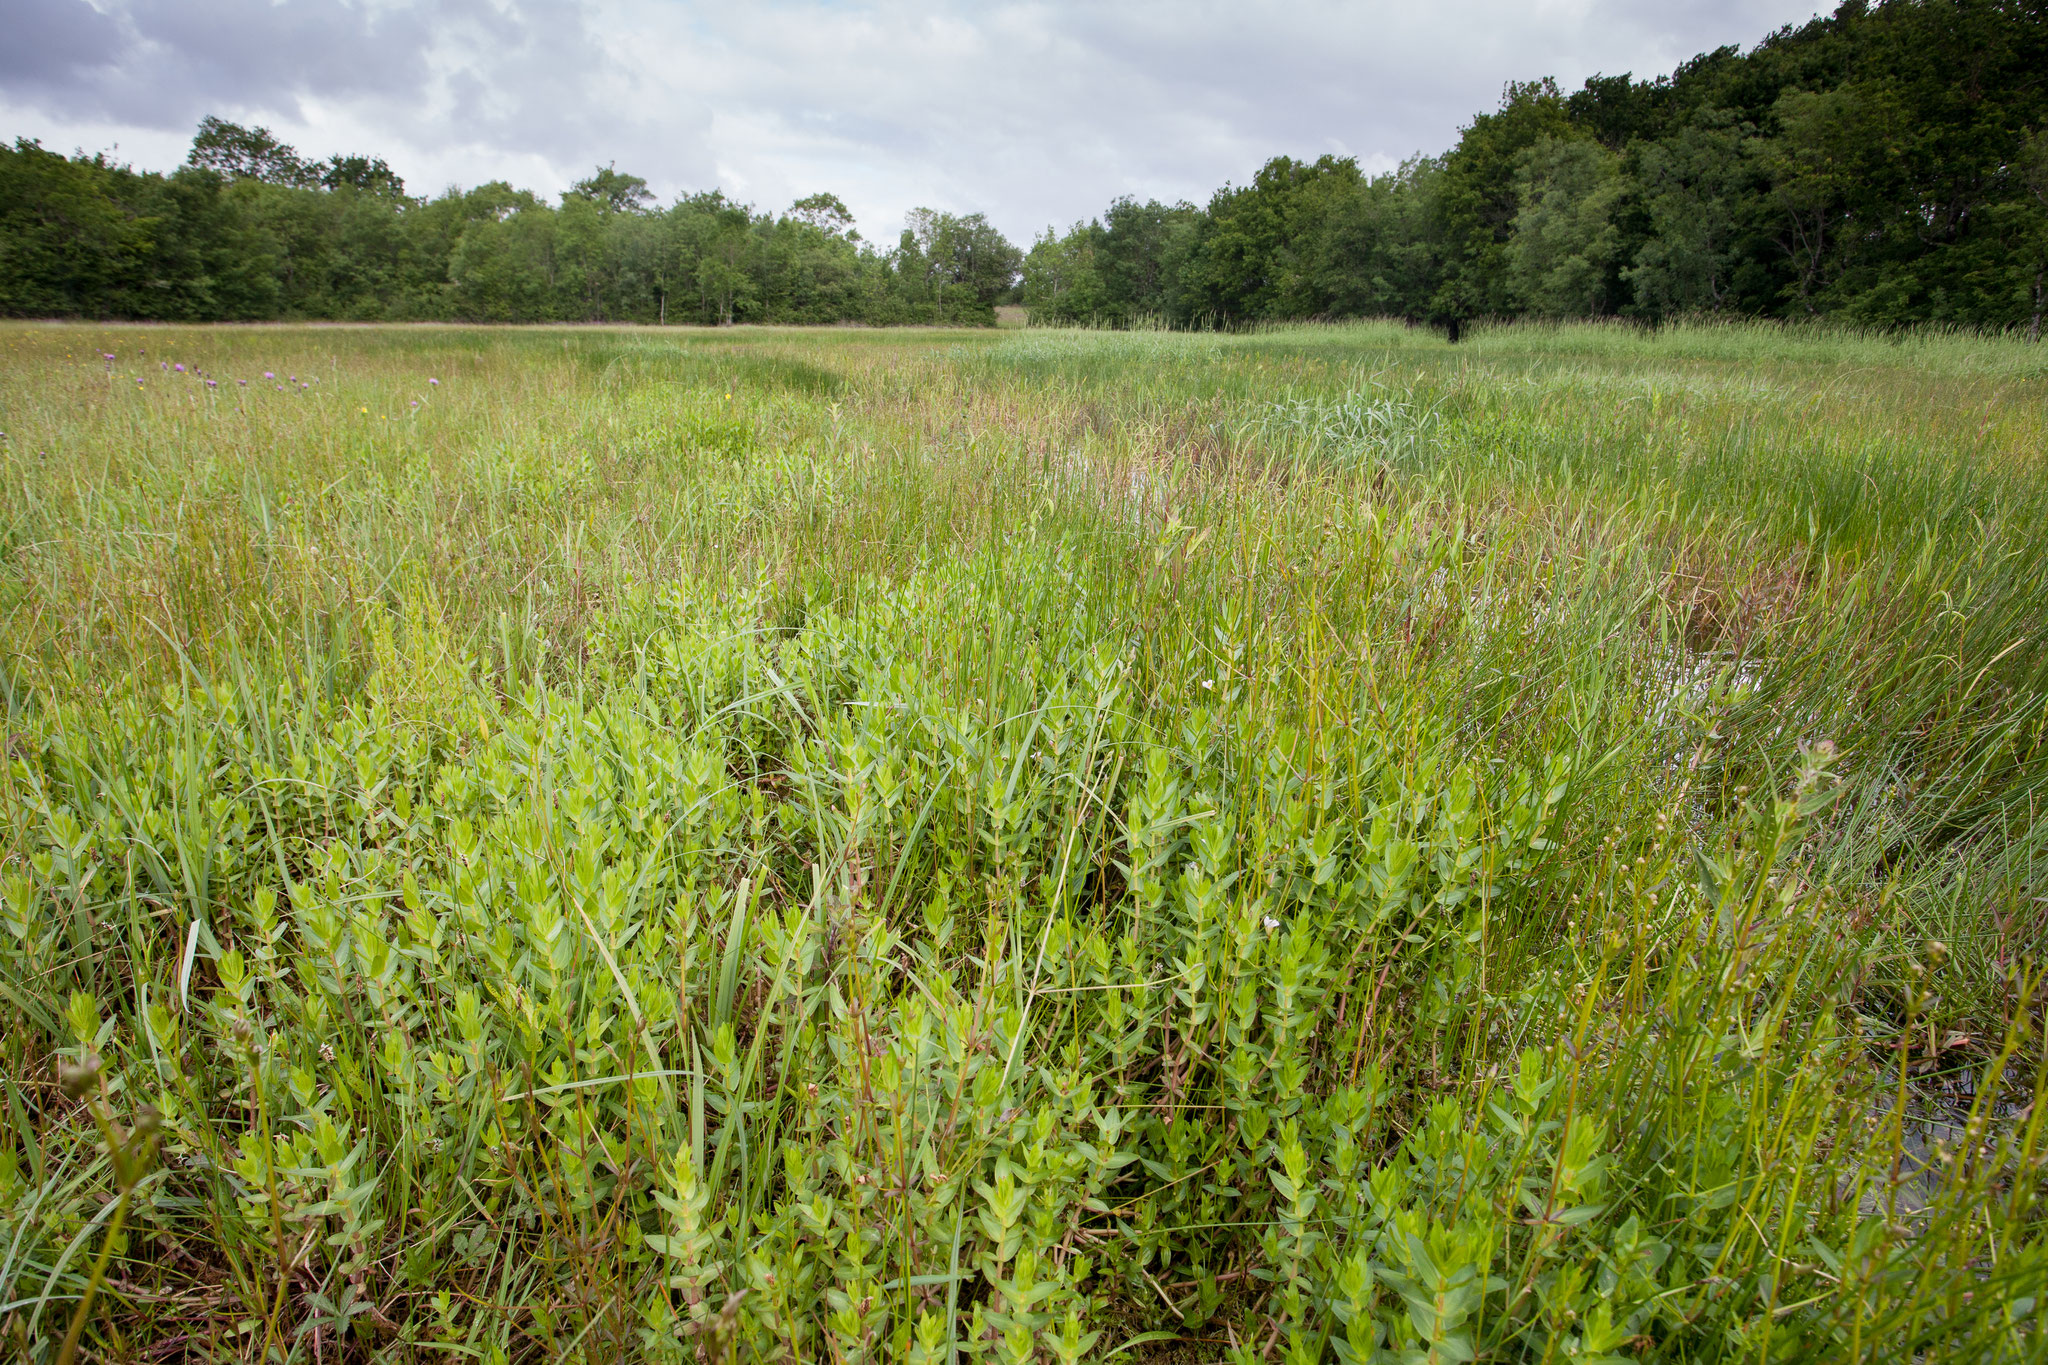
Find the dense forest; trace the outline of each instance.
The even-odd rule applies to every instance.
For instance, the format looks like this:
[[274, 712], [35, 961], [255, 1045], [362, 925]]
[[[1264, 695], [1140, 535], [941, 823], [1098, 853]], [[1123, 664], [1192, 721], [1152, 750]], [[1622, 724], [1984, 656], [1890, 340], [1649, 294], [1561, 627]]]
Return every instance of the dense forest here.
[[206, 119], [186, 164], [168, 174], [136, 170], [99, 155], [61, 156], [27, 140], [0, 150], [0, 314], [188, 319], [316, 318], [526, 321], [988, 323], [997, 302], [1020, 297], [1036, 321], [1223, 327], [1270, 319], [1380, 315], [1451, 324], [1482, 317], [1832, 316], [1866, 327], [1926, 322], [2039, 331], [2048, 301], [2048, 4], [2041, 0], [1852, 0], [1830, 16], [1772, 34], [1750, 51], [1724, 46], [1654, 80], [1598, 75], [1569, 94], [1549, 79], [1509, 85], [1498, 110], [1476, 117], [1449, 151], [1370, 177], [1351, 158], [1273, 159], [1245, 186], [1226, 185], [1204, 206], [1118, 199], [1102, 216], [1019, 251], [983, 218], [918, 209], [890, 248], [863, 239], [838, 198], [818, 193], [772, 215], [709, 190], [658, 208], [641, 178], [605, 167], [550, 202], [502, 182], [415, 198], [381, 159], [351, 155], [309, 163], [264, 130]]
[[210, 118], [202, 122], [186, 164], [168, 175], [134, 170], [99, 156], [62, 157], [25, 140], [0, 151], [0, 312], [20, 316], [104, 316], [182, 321], [295, 318], [487, 321], [992, 323], [994, 302], [1013, 290], [1021, 254], [982, 218], [916, 209], [892, 251], [862, 241], [843, 202], [831, 194], [810, 195], [779, 215], [761, 214], [714, 189], [657, 209], [644, 179], [605, 167], [562, 194], [557, 205], [502, 182], [415, 199], [383, 160], [359, 155], [309, 163], [266, 131]]
[[1548, 79], [1509, 86], [1498, 111], [1475, 118], [1452, 150], [1370, 178], [1350, 159], [1271, 160], [1248, 185], [1220, 189], [1205, 208], [1120, 199], [1100, 218], [1038, 240], [1024, 265], [1024, 296], [1038, 319], [1227, 324], [1262, 319], [1383, 314], [1448, 323], [1479, 317], [1821, 316], [1879, 328], [1921, 322], [2039, 331], [2048, 294], [2048, 7], [2039, 0], [1851, 0], [1831, 17], [1775, 32], [1749, 52], [1725, 46], [1652, 81], [1598, 75], [1570, 94]]

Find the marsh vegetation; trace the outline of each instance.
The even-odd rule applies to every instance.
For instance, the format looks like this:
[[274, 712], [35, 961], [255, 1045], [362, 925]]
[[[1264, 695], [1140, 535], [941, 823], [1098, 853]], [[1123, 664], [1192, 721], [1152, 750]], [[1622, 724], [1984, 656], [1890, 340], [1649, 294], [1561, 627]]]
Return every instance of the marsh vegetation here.
[[1933, 1360], [2038, 1360], [2044, 1276], [2042, 970], [2048, 364], [2040, 347], [1961, 335], [1517, 326], [1442, 340], [1389, 324], [1240, 334], [16, 327], [0, 330], [0, 570], [7, 759], [0, 780], [0, 1340], [30, 1360]]

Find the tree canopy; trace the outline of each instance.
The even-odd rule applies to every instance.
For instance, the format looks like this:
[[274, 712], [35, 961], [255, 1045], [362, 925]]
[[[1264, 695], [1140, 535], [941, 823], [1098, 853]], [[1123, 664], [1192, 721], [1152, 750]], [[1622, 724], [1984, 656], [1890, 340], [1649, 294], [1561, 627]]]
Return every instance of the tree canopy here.
[[2048, 8], [2038, 0], [1851, 0], [1831, 16], [1774, 32], [1749, 51], [1723, 46], [1652, 80], [1598, 74], [1570, 93], [1548, 78], [1509, 84], [1497, 109], [1473, 118], [1451, 150], [1369, 177], [1351, 160], [1274, 158], [1246, 187], [1221, 189], [1205, 209], [1117, 200], [1101, 218], [1040, 237], [1024, 263], [1023, 292], [1034, 318], [1127, 325], [1141, 316], [1179, 326], [1367, 313], [1441, 322], [1491, 316], [1667, 318], [1676, 315], [1835, 316], [1873, 327], [1929, 322], [2040, 331], [2048, 284]]
[[1447, 324], [1480, 317], [1832, 316], [1879, 328], [1919, 322], [2039, 331], [2048, 303], [2048, 0], [1850, 0], [1831, 16], [1697, 56], [1666, 76], [1596, 75], [1571, 92], [1546, 77], [1508, 85], [1497, 109], [1475, 116], [1452, 148], [1370, 176], [1348, 157], [1273, 158], [1244, 185], [1224, 185], [1202, 206], [1118, 197], [1098, 218], [1044, 234], [1023, 254], [982, 216], [914, 209], [892, 248], [862, 238], [841, 198], [818, 192], [770, 214], [710, 188], [659, 206], [643, 178], [603, 165], [551, 202], [501, 182], [414, 198], [382, 158], [348, 154], [310, 162], [266, 129], [205, 118], [183, 166], [165, 175], [21, 141], [0, 150], [0, 313], [176, 319], [276, 318], [991, 323], [996, 302], [1020, 296], [1036, 321], [1223, 327], [1276, 319], [1378, 315]]
[[99, 316], [188, 321], [283, 318], [516, 321], [993, 323], [993, 305], [1012, 291], [1022, 255], [981, 216], [916, 209], [897, 250], [877, 250], [861, 238], [843, 201], [828, 192], [806, 196], [780, 215], [762, 212], [711, 189], [658, 207], [645, 179], [607, 164], [573, 185], [553, 204], [501, 181], [416, 199], [380, 157], [351, 155], [310, 163], [270, 132], [209, 117], [199, 127], [186, 164], [168, 174], [138, 171], [100, 156], [64, 157], [26, 139], [0, 150], [0, 313], [36, 316]]

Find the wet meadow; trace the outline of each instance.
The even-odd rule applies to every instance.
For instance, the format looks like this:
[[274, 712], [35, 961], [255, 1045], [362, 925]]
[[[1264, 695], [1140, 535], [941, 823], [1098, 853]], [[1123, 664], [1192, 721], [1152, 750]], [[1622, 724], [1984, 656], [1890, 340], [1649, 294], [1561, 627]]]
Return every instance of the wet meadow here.
[[7, 326], [0, 333], [0, 1338], [23, 1361], [1201, 1361], [2040, 1360], [2048, 1282], [2048, 881], [2048, 349], [1992, 336], [1525, 325], [1442, 336], [1385, 323], [1211, 334], [823, 329]]

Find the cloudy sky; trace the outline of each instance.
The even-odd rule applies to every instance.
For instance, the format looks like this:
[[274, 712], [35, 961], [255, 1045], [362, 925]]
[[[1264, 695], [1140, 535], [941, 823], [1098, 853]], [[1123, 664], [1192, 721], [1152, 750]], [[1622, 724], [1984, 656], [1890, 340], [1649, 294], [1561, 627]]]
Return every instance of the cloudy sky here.
[[869, 236], [892, 237], [911, 206], [983, 212], [1021, 244], [1043, 227], [1094, 215], [1116, 194], [1202, 201], [1223, 181], [1245, 181], [1270, 155], [1339, 153], [1381, 171], [1413, 152], [1443, 150], [1473, 113], [1495, 106], [1504, 81], [1552, 74], [1569, 87], [1596, 72], [1660, 73], [1702, 49], [1756, 39], [1816, 12], [1809, 0], [987, 0], [722, 0], [0, 0], [0, 135], [37, 137], [54, 150], [111, 148], [141, 168], [177, 165], [202, 114], [266, 125], [310, 156], [357, 151], [385, 156], [416, 194], [498, 178], [553, 193], [604, 162], [645, 177], [663, 197], [717, 186], [769, 210], [822, 188], [842, 195]]

